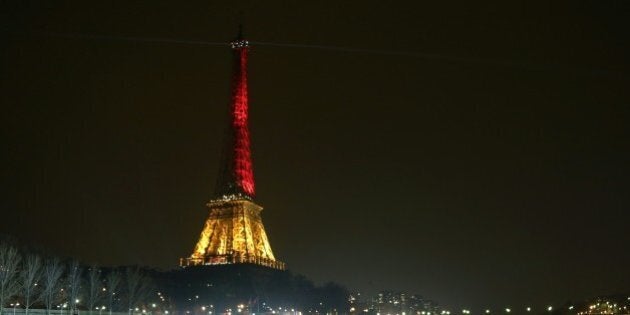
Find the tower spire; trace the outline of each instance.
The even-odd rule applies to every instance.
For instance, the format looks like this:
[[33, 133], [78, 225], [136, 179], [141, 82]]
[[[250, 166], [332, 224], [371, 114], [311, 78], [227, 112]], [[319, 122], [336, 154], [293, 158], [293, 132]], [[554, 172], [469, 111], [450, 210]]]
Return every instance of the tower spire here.
[[230, 123], [227, 130], [226, 140], [224, 148], [221, 169], [215, 191], [214, 198], [227, 199], [237, 199], [241, 198], [252, 199], [255, 195], [255, 186], [251, 154], [249, 128], [248, 124], [249, 110], [247, 76], [247, 68], [249, 44], [243, 37], [241, 24], [238, 36], [231, 44], [233, 55], [233, 65], [232, 88], [230, 104]]

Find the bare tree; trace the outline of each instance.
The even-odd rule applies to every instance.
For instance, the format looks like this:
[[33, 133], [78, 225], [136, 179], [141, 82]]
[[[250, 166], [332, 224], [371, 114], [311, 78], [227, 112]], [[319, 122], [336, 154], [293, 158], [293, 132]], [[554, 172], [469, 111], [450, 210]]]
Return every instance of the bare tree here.
[[94, 265], [89, 268], [87, 275], [87, 289], [86, 304], [89, 311], [92, 312], [95, 307], [102, 297], [103, 293], [102, 286], [102, 282], [100, 276], [100, 272], [99, 268], [95, 265]]
[[142, 301], [147, 298], [150, 291], [151, 285], [151, 279], [144, 274], [138, 267], [128, 267], [126, 270], [126, 278], [127, 290], [126, 295], [127, 299], [128, 313], [131, 314], [131, 311]]
[[46, 261], [43, 270], [43, 275], [42, 279], [43, 285], [42, 299], [46, 308], [47, 314], [49, 315], [54, 303], [61, 297], [61, 276], [63, 272], [63, 266], [57, 258], [53, 258]]
[[74, 314], [74, 310], [76, 310], [79, 302], [79, 292], [81, 288], [82, 272], [83, 271], [78, 261], [74, 260], [70, 263], [67, 275], [68, 292], [67, 290], [69, 301], [71, 314]]
[[2, 310], [8, 300], [18, 292], [20, 288], [20, 282], [18, 278], [18, 270], [21, 257], [17, 249], [16, 248], [5, 243], [1, 243], [0, 246], [0, 315], [2, 315]]
[[115, 304], [116, 294], [120, 287], [122, 277], [119, 271], [112, 271], [107, 275], [106, 282], [107, 297], [109, 310], [109, 315], [111, 315]]
[[42, 262], [40, 256], [33, 254], [29, 254], [22, 265], [22, 269], [20, 274], [22, 290], [23, 302], [25, 309], [25, 315], [28, 315], [28, 312], [31, 306], [38, 301], [39, 297], [40, 287], [38, 282], [40, 281], [42, 273]]

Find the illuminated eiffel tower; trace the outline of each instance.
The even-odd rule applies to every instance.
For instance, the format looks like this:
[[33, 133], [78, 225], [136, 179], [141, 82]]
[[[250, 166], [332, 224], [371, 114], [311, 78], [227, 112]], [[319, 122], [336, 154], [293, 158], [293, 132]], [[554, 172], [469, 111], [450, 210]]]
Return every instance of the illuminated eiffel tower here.
[[251, 263], [282, 270], [286, 267], [283, 262], [276, 260], [268, 240], [261, 218], [262, 207], [254, 203], [255, 189], [248, 123], [248, 106], [247, 63], [249, 44], [240, 33], [238, 37], [231, 45], [234, 57], [234, 66], [230, 112], [230, 119], [216, 191], [212, 200], [207, 203], [210, 212], [198, 241], [190, 257], [180, 259], [180, 266], [211, 265]]

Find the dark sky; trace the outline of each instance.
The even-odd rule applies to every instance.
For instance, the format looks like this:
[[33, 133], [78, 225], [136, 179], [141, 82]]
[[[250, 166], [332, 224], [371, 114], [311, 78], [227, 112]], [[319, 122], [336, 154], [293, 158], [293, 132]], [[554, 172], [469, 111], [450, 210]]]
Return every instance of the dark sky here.
[[[295, 271], [319, 281], [334, 280], [367, 293], [383, 289], [414, 291], [453, 307], [538, 306], [602, 294], [630, 291], [630, 227], [629, 63], [630, 13], [628, 4], [613, 0], [595, 6], [502, 1], [486, 3], [355, 1], [259, 1], [193, 5], [162, 2], [105, 2], [1, 1], [0, 6], [0, 87], [2, 154], [0, 231], [29, 243], [102, 264], [144, 264], [168, 269], [190, 253], [208, 213], [204, 206], [214, 189], [228, 107], [231, 58], [230, 49], [211, 46], [102, 39], [96, 36], [186, 39], [222, 42], [232, 39], [241, 20], [251, 41], [336, 46], [434, 54], [439, 58], [265, 46], [253, 47], [250, 60], [251, 123], [258, 202], [265, 207], [263, 218], [275, 254]], [[53, 36], [60, 33], [83, 34], [88, 38]]]

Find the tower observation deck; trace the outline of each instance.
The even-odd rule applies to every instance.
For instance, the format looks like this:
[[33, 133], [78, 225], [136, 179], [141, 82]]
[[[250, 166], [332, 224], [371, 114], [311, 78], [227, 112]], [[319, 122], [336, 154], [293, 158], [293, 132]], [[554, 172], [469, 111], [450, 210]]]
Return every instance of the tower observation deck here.
[[209, 214], [197, 243], [191, 255], [180, 259], [180, 267], [200, 265], [212, 265], [250, 263], [283, 270], [286, 268], [284, 263], [275, 259], [262, 222], [261, 213], [263, 208], [254, 202], [255, 190], [248, 118], [249, 112], [247, 70], [249, 43], [239, 34], [238, 38], [231, 43], [234, 58], [230, 110], [230, 121], [227, 129], [220, 170], [213, 198], [207, 204]]

